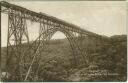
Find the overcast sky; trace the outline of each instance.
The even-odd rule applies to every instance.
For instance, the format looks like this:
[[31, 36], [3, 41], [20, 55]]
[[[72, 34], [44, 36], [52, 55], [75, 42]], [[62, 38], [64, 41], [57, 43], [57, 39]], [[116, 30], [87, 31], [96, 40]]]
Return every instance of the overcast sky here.
[[[74, 24], [79, 26], [82, 28], [98, 34], [109, 36], [122, 34], [126, 34], [126, 3], [122, 1], [118, 2], [120, 1], [113, 2], [107, 1], [102, 2], [96, 1], [59, 1], [33, 1], [35, 2], [27, 1], [23, 1], [25, 2], [19, 1], [21, 2], [9, 2], [20, 6], [21, 6], [34, 11], [38, 12], [42, 12], [58, 18]], [[3, 14], [2, 15], [2, 46], [6, 46], [7, 32], [7, 15]], [[29, 23], [28, 26], [29, 34], [31, 37], [31, 39], [35, 38], [36, 35], [37, 37], [38, 29], [39, 27], [37, 23], [36, 24], [32, 23]], [[58, 32], [58, 33], [54, 35], [54, 38], [63, 38], [64, 36], [62, 33]]]

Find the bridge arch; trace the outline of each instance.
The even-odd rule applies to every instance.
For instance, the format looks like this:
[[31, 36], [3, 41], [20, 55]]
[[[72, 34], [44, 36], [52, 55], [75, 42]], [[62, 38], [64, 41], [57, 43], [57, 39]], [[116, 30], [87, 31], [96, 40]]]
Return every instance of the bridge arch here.
[[[59, 31], [63, 33], [66, 37], [69, 42], [71, 50], [72, 50], [72, 54], [74, 59], [74, 64], [78, 66], [80, 64], [85, 64], [86, 63], [85, 59], [86, 61], [85, 57], [84, 53], [83, 55], [78, 44], [76, 43], [78, 43], [75, 38], [76, 38], [72, 32], [70, 32], [67, 30], [63, 28], [50, 28], [52, 29], [48, 29], [41, 34], [40, 33], [39, 39], [42, 40], [42, 44], [44, 41], [49, 41], [56, 32]], [[81, 58], [80, 60], [78, 59]], [[41, 45], [41, 42], [40, 43]]]

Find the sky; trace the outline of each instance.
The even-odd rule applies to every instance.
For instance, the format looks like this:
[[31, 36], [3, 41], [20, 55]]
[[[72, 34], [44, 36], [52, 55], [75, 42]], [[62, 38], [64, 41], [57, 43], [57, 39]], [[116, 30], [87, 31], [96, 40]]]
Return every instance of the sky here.
[[[116, 35], [126, 34], [126, 12], [127, 8], [126, 7], [126, 3], [122, 1], [101, 1], [32, 1], [13, 1], [9, 3], [11, 3], [15, 4], [36, 12], [42, 12], [47, 14], [58, 18], [74, 24], [79, 26], [84, 29], [101, 35], [111, 36]], [[1, 32], [2, 40], [2, 46], [6, 46], [7, 40], [7, 33], [8, 21], [7, 16], [6, 14], [2, 14], [2, 34]], [[31, 41], [32, 40], [38, 36], [39, 29], [39, 25], [38, 23], [34, 23], [28, 22], [28, 30]], [[53, 35], [53, 39], [63, 38], [66, 36], [60, 32], [58, 32]]]

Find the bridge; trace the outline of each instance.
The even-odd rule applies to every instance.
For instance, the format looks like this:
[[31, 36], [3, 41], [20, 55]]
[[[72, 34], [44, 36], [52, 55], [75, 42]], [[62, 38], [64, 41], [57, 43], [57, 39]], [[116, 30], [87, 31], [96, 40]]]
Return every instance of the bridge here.
[[[4, 13], [8, 15], [8, 25], [7, 44], [7, 72], [8, 72], [12, 75], [12, 79], [23, 81], [32, 80], [37, 76], [38, 69], [40, 68], [40, 63], [39, 65], [40, 58], [41, 56], [45, 56], [46, 55], [42, 55], [41, 52], [45, 48], [46, 42], [48, 42], [51, 38], [57, 31], [62, 31], [60, 32], [64, 33], [70, 44], [70, 46], [72, 50], [74, 60], [74, 64], [75, 66], [79, 66], [79, 64], [82, 64], [87, 65], [88, 63], [87, 59], [86, 61], [87, 56], [89, 56], [86, 52], [81, 50], [82, 49], [81, 47], [76, 40], [78, 37], [82, 39], [82, 37], [91, 37], [102, 38], [102, 36], [92, 32], [86, 30], [76, 25], [69, 23], [65, 21], [52, 16], [50, 16], [44, 13], [38, 13], [19, 6], [3, 1], [1, 1], [0, 4], [0, 16], [1, 18], [1, 14]], [[40, 27], [39, 28], [39, 36], [32, 42], [30, 41], [27, 24], [26, 20], [29, 20], [34, 23], [39, 23]], [[36, 69], [35, 67], [36, 65]]]

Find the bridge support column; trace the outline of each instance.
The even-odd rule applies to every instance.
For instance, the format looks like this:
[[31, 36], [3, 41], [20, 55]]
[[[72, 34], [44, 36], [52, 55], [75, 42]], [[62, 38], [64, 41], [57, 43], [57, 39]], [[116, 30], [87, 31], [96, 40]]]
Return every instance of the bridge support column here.
[[[24, 52], [23, 54], [24, 50], [23, 42], [26, 43], [30, 42], [29, 41], [27, 29], [26, 21], [23, 17], [26, 15], [21, 13], [23, 12], [21, 12], [15, 11], [10, 9], [9, 11], [8, 20], [8, 30], [7, 45], [7, 70], [11, 75], [12, 79], [20, 81], [23, 80], [23, 70], [24, 70], [23, 68], [24, 64], [23, 66], [24, 62], [23, 58]], [[15, 14], [12, 14], [13, 13]]]

